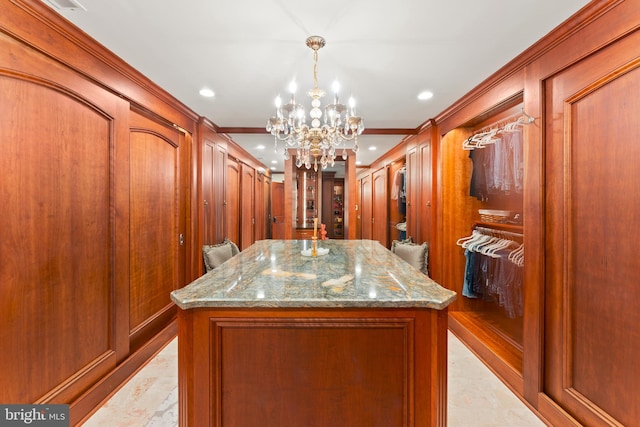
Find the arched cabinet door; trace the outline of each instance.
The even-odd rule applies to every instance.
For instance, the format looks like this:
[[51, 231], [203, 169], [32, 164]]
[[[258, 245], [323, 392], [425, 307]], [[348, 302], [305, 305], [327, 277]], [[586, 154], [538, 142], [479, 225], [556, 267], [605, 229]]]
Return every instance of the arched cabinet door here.
[[640, 212], [640, 169], [637, 164], [640, 157], [640, 129], [637, 124], [640, 106], [640, 33], [635, 33], [547, 80], [544, 85], [547, 117], [545, 131], [546, 231], [544, 320], [545, 350], [542, 404], [546, 413], [549, 400], [584, 425], [637, 425], [640, 415], [637, 392], [640, 375], [640, 323], [638, 273], [638, 216]]
[[175, 314], [175, 307], [169, 297], [170, 292], [186, 285], [185, 258], [187, 244], [186, 215], [188, 180], [188, 137], [176, 128], [170, 127], [143, 112], [130, 111], [130, 222], [131, 226], [130, 287], [130, 316], [129, 323], [132, 348], [137, 348], [158, 332]]
[[0, 223], [0, 339], [4, 346], [0, 356], [0, 403], [71, 402], [125, 358], [129, 352], [128, 331], [129, 231], [129, 138], [127, 125], [129, 104], [61, 64], [14, 39], [4, 36], [0, 40], [0, 171], [0, 204], [2, 211]]

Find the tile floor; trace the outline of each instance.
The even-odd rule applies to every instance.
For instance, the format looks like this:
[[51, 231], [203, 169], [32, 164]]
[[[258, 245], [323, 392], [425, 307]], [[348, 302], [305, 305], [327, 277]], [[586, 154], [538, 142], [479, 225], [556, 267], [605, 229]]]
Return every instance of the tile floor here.
[[[448, 407], [448, 427], [536, 427], [545, 425], [481, 362], [454, 336], [454, 335], [449, 332]], [[84, 423], [84, 427], [177, 427], [177, 339], [174, 339], [97, 411]]]

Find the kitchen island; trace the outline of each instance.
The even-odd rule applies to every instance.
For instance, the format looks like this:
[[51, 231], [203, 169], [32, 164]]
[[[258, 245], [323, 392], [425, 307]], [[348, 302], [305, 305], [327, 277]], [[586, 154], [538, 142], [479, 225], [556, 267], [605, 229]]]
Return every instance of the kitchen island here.
[[440, 286], [376, 242], [368, 240], [318, 241], [318, 247], [329, 249], [328, 255], [313, 257], [301, 256], [301, 250], [310, 248], [312, 241], [290, 240], [266, 240], [258, 242], [184, 288], [171, 293], [171, 298], [178, 306], [179, 417], [181, 426], [253, 427], [258, 426], [297, 427], [324, 426], [446, 426], [447, 330], [447, 307], [456, 297], [455, 293]]

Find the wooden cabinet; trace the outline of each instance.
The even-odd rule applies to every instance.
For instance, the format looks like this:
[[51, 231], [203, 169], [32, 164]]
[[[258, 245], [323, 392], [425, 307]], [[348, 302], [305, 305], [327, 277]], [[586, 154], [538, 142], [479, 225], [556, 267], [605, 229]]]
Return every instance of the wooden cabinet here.
[[143, 199], [130, 191], [130, 180], [137, 175], [129, 166], [129, 103], [98, 87], [46, 56], [33, 51], [31, 47], [5, 34], [0, 40], [0, 91], [4, 94], [0, 103], [2, 152], [0, 163], [3, 174], [0, 184], [0, 198], [3, 208], [1, 226], [0, 311], [2, 318], [0, 337], [5, 350], [0, 353], [1, 388], [0, 401], [7, 404], [33, 402], [71, 402], [128, 356], [130, 331], [129, 304], [130, 258], [136, 249], [130, 246], [130, 212]]
[[344, 238], [344, 179], [336, 179], [333, 184], [332, 188], [330, 208], [331, 206], [331, 223], [333, 234], [333, 238]]
[[167, 294], [188, 282], [185, 277], [186, 193], [189, 165], [184, 135], [176, 129], [154, 120], [136, 111], [131, 111], [130, 116], [129, 154], [130, 180], [130, 249], [129, 322], [132, 350], [139, 348], [175, 315], [175, 309]]
[[322, 208], [321, 223], [325, 223], [327, 234], [327, 238], [344, 238], [344, 178], [335, 178], [335, 172], [322, 172]]
[[203, 244], [218, 244], [225, 239], [227, 226], [225, 219], [226, 181], [226, 170], [227, 157], [226, 142], [218, 135], [201, 122], [199, 128], [203, 141], [202, 169], [203, 215]]
[[387, 167], [376, 170], [372, 174], [372, 230], [371, 239], [379, 241], [384, 247], [389, 247], [388, 230], [388, 205], [389, 201]]
[[255, 240], [255, 210], [256, 206], [255, 189], [255, 169], [249, 165], [242, 163], [241, 168], [239, 218], [240, 216], [240, 228], [239, 232], [240, 236], [239, 245], [240, 251], [248, 248]]
[[[0, 121], [0, 138], [2, 142], [0, 196], [3, 207], [0, 246], [0, 311], [2, 315], [0, 369], [3, 376], [0, 401], [7, 404], [44, 403], [70, 403], [70, 425], [77, 424], [176, 333], [175, 307], [167, 295], [194, 278], [190, 266], [194, 234], [190, 223], [192, 142], [190, 138], [195, 126], [178, 102], [171, 106], [171, 97], [92, 41], [40, 2], [3, 2], [0, 44]], [[100, 58], [89, 53], [101, 51]]]
[[313, 170], [308, 170], [304, 167], [297, 169], [295, 180], [296, 180], [296, 193], [297, 197], [296, 206], [296, 214], [295, 218], [296, 224], [296, 228], [309, 228], [313, 229], [314, 225], [314, 219], [318, 217], [321, 210], [320, 206], [322, 182], [320, 178], [321, 174]]
[[544, 319], [545, 329], [545, 371], [543, 386], [547, 405], [561, 408], [586, 426], [617, 425], [637, 425], [640, 420], [640, 406], [638, 398], [640, 371], [640, 314], [638, 307], [640, 288], [637, 284], [637, 221], [640, 210], [639, 169], [640, 149], [637, 121], [640, 114], [640, 63], [640, 34], [637, 33], [546, 80], [544, 88], [546, 114], [554, 120], [546, 120], [545, 182], [547, 186], [545, 215], [546, 219], [545, 236], [546, 243]]
[[232, 156], [227, 156], [226, 168], [226, 187], [224, 205], [225, 209], [224, 214], [224, 220], [226, 223], [226, 233], [225, 237], [240, 246], [240, 194], [241, 166], [238, 160]]
[[360, 189], [360, 221], [361, 225], [360, 230], [360, 239], [372, 239], [373, 225], [372, 226], [373, 210], [373, 196], [372, 177], [370, 172], [368, 172], [358, 179], [358, 186]]

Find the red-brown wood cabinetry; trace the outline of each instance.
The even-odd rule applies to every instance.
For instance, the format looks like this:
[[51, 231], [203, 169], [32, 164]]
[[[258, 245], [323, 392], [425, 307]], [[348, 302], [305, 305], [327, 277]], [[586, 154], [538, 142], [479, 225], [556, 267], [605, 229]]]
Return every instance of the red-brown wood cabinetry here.
[[637, 284], [637, 258], [638, 214], [640, 210], [640, 170], [638, 166], [640, 129], [637, 125], [640, 108], [640, 34], [637, 32], [544, 81], [545, 114], [552, 119], [545, 122], [545, 170], [546, 194], [545, 251], [548, 255], [545, 264], [544, 330], [545, 366], [542, 391], [546, 402], [551, 401], [585, 425], [636, 425], [640, 420], [640, 402], [638, 398], [640, 371], [640, 312], [638, 308], [640, 288]]

